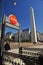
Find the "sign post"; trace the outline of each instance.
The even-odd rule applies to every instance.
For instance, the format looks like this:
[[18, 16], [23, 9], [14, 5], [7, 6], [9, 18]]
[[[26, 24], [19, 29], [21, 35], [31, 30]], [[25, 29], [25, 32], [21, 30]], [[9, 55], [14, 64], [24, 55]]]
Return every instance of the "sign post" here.
[[[0, 47], [1, 45], [0, 50], [0, 55], [1, 59], [0, 57], [1, 63], [2, 63], [3, 55], [4, 43], [4, 39], [5, 27], [6, 26], [19, 30], [18, 31], [20, 35], [20, 27], [18, 22], [16, 16], [15, 16], [12, 14], [8, 17], [4, 15], [2, 19], [2, 23], [1, 34], [1, 43]], [[20, 45], [20, 36], [19, 38], [19, 47]], [[1, 64], [1, 65], [2, 65], [2, 64]]]
[[20, 46], [20, 27], [18, 22], [16, 16], [15, 17], [12, 13], [9, 17], [10, 18], [10, 22], [14, 25], [18, 27], [15, 29], [18, 29], [18, 42], [19, 40], [18, 49]]
[[20, 26], [15, 15], [11, 14], [10, 16], [9, 14], [9, 18], [7, 17], [6, 16], [6, 21], [5, 25], [15, 29], [18, 30], [18, 42], [19, 40], [18, 49], [20, 46]]

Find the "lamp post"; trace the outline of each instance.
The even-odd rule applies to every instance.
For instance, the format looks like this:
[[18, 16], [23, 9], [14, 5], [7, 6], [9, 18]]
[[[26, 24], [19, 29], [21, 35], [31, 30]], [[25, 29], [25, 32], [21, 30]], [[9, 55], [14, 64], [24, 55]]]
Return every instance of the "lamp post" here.
[[3, 41], [4, 33], [4, 18], [3, 20], [4, 14], [4, 0], [2, 2], [2, 20], [1, 31], [1, 36], [0, 47], [0, 65], [3, 65], [3, 54], [2, 50], [3, 46], [3, 43], [4, 39]]

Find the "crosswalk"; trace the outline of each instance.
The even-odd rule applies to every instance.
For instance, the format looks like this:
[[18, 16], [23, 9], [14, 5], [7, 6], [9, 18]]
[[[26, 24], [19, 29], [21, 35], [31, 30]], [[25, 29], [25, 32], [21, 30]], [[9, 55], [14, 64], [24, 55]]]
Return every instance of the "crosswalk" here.
[[10, 59], [7, 57], [5, 57], [3, 63], [4, 61], [4, 65], [25, 65], [25, 63], [23, 62], [24, 61], [19, 58], [10, 58]]

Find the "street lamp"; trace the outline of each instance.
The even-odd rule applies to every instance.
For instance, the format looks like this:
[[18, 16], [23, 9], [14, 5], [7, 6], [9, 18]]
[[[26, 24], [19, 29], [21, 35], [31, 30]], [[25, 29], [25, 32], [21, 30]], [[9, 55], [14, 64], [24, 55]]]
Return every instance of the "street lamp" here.
[[14, 5], [16, 5], [16, 2], [14, 2]]

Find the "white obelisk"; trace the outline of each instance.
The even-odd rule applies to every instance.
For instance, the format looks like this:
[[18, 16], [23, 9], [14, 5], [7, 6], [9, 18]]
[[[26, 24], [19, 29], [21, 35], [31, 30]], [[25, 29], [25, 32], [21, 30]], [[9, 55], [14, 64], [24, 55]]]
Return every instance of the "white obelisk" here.
[[36, 29], [35, 22], [34, 11], [32, 7], [30, 8], [31, 20], [31, 42], [36, 43], [37, 41]]

